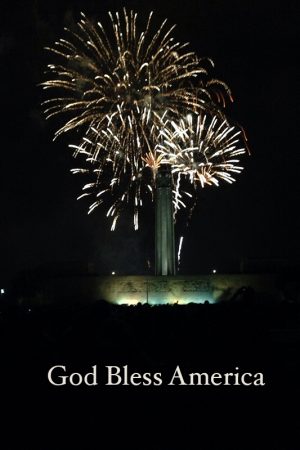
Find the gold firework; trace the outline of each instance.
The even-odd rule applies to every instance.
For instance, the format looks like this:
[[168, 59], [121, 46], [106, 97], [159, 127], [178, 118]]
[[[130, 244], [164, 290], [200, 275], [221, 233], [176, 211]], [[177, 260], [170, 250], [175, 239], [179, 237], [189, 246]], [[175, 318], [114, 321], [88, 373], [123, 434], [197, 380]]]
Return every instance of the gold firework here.
[[[84, 156], [86, 168], [71, 169], [73, 173], [91, 173], [95, 179], [84, 185], [81, 197], [96, 195], [96, 200], [89, 207], [90, 213], [106, 199], [109, 203], [108, 215], [113, 217], [113, 229], [123, 204], [132, 202], [134, 206], [134, 227], [138, 228], [138, 211], [143, 202], [141, 195], [143, 191], [152, 193], [155, 176], [162, 158], [155, 149], [167, 121], [179, 122], [182, 116], [192, 112], [211, 111], [221, 115], [216, 103], [224, 103], [226, 95], [231, 98], [230, 90], [224, 82], [213, 79], [209, 80], [205, 62], [188, 49], [188, 45], [177, 42], [173, 37], [174, 26], [167, 26], [167, 19], [155, 30], [152, 26], [152, 13], [150, 13], [144, 27], [139, 26], [137, 13], [123, 9], [122, 13], [109, 13], [110, 27], [107, 32], [100, 22], [94, 24], [83, 14], [73, 31], [65, 28], [66, 36], [56, 42], [54, 46], [48, 49], [58, 62], [49, 64], [47, 71], [47, 81], [41, 83], [44, 89], [50, 91], [51, 97], [43, 103], [47, 119], [60, 114], [64, 117], [64, 125], [55, 132], [55, 138], [64, 133], [80, 130], [79, 142], [70, 146], [74, 151], [74, 156]], [[152, 177], [144, 177], [148, 166], [152, 171]]]
[[195, 115], [189, 114], [184, 118], [180, 119], [178, 123], [171, 121], [161, 132], [162, 143], [157, 145], [157, 151], [162, 158], [160, 162], [170, 164], [174, 180], [175, 192], [174, 201], [176, 209], [183, 205], [181, 191], [181, 185], [187, 181], [195, 190], [199, 186], [212, 185], [219, 186], [219, 180], [223, 180], [229, 183], [235, 182], [234, 174], [242, 173], [243, 167], [239, 165], [239, 156], [245, 154], [244, 142], [242, 136], [242, 131], [235, 126], [229, 126], [226, 120], [220, 120], [217, 116], [211, 117], [204, 115]]

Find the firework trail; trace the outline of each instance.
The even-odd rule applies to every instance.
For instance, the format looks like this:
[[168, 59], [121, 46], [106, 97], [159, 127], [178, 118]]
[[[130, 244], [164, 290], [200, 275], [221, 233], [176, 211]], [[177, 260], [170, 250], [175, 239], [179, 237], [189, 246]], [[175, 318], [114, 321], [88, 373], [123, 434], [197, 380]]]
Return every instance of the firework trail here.
[[185, 237], [181, 236], [179, 242], [178, 252], [177, 254], [178, 268], [180, 264], [181, 253], [183, 241], [184, 238]]
[[174, 26], [168, 27], [166, 19], [157, 30], [152, 30], [152, 12], [143, 30], [138, 27], [136, 12], [123, 10], [122, 14], [109, 12], [111, 27], [107, 32], [99, 21], [96, 25], [88, 20], [84, 14], [74, 30], [65, 29], [66, 37], [57, 41], [53, 47], [48, 49], [59, 63], [48, 64], [47, 81], [42, 83], [43, 88], [50, 91], [51, 98], [42, 103], [48, 118], [58, 115], [64, 116], [64, 124], [55, 134], [55, 138], [64, 133], [80, 129], [81, 135], [80, 142], [72, 146], [75, 156], [85, 157], [85, 167], [72, 169], [73, 173], [85, 173], [93, 176], [93, 181], [84, 185], [82, 197], [97, 196], [89, 208], [89, 212], [104, 202], [109, 204], [107, 215], [112, 217], [114, 229], [122, 207], [130, 202], [134, 203], [134, 227], [138, 228], [138, 211], [143, 202], [142, 195], [152, 196], [155, 176], [162, 158], [155, 150], [158, 138], [167, 121], [178, 121], [184, 113], [202, 111], [218, 111], [217, 103], [225, 104], [225, 97], [232, 98], [229, 89], [221, 80], [207, 79], [208, 73], [204, 67], [207, 60], [212, 64], [210, 59], [200, 59], [183, 44], [175, 41], [173, 35]]

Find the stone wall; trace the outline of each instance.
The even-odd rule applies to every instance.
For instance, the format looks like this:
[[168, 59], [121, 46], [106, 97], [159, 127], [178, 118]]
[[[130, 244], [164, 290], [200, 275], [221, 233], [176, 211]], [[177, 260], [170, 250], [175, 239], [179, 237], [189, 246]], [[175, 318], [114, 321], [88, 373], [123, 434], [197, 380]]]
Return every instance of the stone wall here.
[[250, 287], [257, 293], [266, 295], [278, 300], [284, 298], [285, 283], [277, 275], [233, 274], [213, 274], [209, 275], [187, 276], [114, 276], [101, 277], [94, 275], [87, 276], [55, 277], [46, 280], [37, 294], [37, 299], [46, 303], [51, 303], [57, 300], [75, 301], [94, 301], [102, 299], [117, 304], [128, 304], [147, 303], [151, 304], [176, 303], [182, 304], [191, 302], [200, 303], [207, 301], [211, 303], [229, 300], [243, 287]]

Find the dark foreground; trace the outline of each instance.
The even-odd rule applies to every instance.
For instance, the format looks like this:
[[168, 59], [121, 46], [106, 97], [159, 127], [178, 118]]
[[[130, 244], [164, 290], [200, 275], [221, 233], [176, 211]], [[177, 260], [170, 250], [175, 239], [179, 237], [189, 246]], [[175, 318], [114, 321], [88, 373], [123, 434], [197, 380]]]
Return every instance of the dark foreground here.
[[[160, 306], [139, 306], [133, 307], [113, 306], [101, 301], [93, 305], [39, 308], [30, 310], [26, 307], [3, 307], [0, 316], [1, 350], [1, 392], [2, 430], [8, 433], [8, 443], [1, 442], [1, 448], [9, 450], [118, 449], [145, 450], [204, 449], [298, 450], [300, 440], [299, 432], [300, 312], [299, 304], [284, 302], [279, 305], [252, 298], [216, 305]], [[235, 372], [237, 366], [240, 372], [264, 373], [265, 386], [211, 386], [167, 385], [178, 364], [185, 375], [191, 372]], [[128, 386], [122, 385], [106, 386], [106, 366], [110, 365], [122, 367], [127, 365], [129, 373], [160, 373], [164, 382], [159, 386], [150, 385]], [[52, 386], [47, 379], [47, 372], [54, 365], [65, 365], [68, 375], [75, 371], [86, 375], [95, 364], [98, 370], [98, 386]]]

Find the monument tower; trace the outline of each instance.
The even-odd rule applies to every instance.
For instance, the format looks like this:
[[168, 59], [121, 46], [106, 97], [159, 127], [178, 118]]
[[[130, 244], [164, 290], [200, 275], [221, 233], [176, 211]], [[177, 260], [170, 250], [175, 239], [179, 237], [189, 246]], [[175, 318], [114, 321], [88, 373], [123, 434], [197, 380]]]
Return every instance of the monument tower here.
[[172, 190], [171, 170], [169, 164], [164, 164], [159, 168], [156, 179], [155, 208], [155, 275], [175, 275], [176, 271], [175, 264], [175, 248], [174, 225], [173, 213]]

